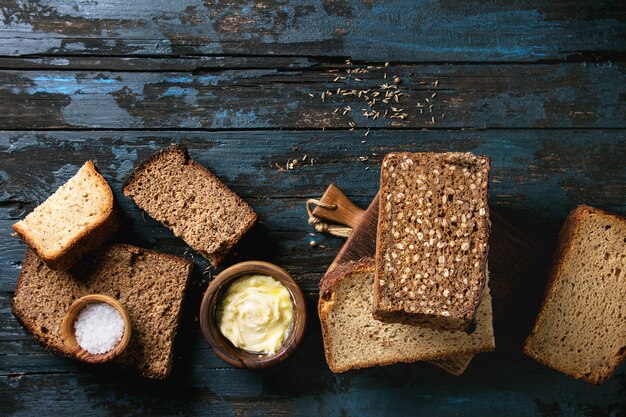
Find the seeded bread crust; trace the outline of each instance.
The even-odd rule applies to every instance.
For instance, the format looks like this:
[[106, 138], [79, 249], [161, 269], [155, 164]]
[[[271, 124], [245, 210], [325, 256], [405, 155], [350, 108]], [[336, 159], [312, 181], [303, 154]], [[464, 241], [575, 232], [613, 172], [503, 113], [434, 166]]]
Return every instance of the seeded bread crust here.
[[189, 260], [124, 244], [114, 244], [81, 261], [69, 272], [51, 270], [32, 250], [27, 249], [18, 280], [12, 305], [13, 314], [31, 334], [33, 338], [48, 350], [72, 358], [65, 345], [60, 330], [62, 318], [73, 301], [87, 294], [100, 293], [114, 297], [123, 304], [130, 316], [133, 332], [129, 346], [113, 363], [137, 369], [144, 376], [152, 378], [166, 378], [171, 370], [173, 358], [173, 342], [180, 319], [182, 302], [193, 265]]
[[[545, 348], [539, 345], [539, 334], [543, 331], [543, 327], [548, 319], [547, 315], [548, 303], [559, 299], [558, 284], [571, 257], [577, 255], [570, 253], [576, 241], [581, 238], [579, 228], [583, 219], [592, 214], [605, 217], [609, 221], [626, 226], [626, 218], [608, 212], [603, 210], [585, 205], [579, 205], [571, 211], [563, 225], [559, 235], [559, 242], [555, 253], [552, 271], [549, 277], [542, 307], [532, 330], [525, 342], [523, 350], [525, 354], [545, 365], [565, 374], [592, 384], [601, 384], [611, 377], [624, 361], [626, 357], [626, 333], [622, 334], [621, 347], [614, 352], [604, 352], [612, 356], [599, 361], [606, 369], [590, 369], [586, 372], [581, 371], [579, 364], [568, 361], [561, 361], [545, 352]], [[563, 349], [553, 341], [552, 350], [556, 352]], [[624, 291], [624, 286], [620, 288], [611, 288], [610, 291]], [[609, 326], [609, 324], [598, 322], [597, 326]], [[585, 314], [595, 314], [589, 308]], [[583, 339], [587, 335], [577, 335]], [[622, 241], [626, 243], [626, 234]], [[619, 248], [613, 248], [620, 254]], [[623, 327], [623, 315], [619, 316], [622, 320]], [[572, 350], [578, 346], [571, 346]], [[598, 368], [600, 363], [595, 363]], [[622, 248], [622, 258], [624, 253]]]
[[[493, 350], [495, 346], [492, 329], [488, 330], [491, 337], [481, 336], [481, 340], [473, 343], [449, 343], [438, 352], [423, 352], [417, 347], [405, 352], [396, 351], [394, 355], [383, 355], [385, 358], [369, 356], [363, 353], [349, 364], [342, 363], [333, 355], [333, 341], [337, 336], [333, 335], [329, 317], [336, 301], [334, 292], [339, 284], [353, 274], [374, 274], [375, 262], [373, 258], [365, 258], [358, 261], [348, 262], [339, 266], [326, 275], [320, 282], [320, 296], [318, 304], [318, 314], [320, 318], [326, 360], [331, 370], [338, 373], [353, 369], [357, 369], [377, 366], [390, 365], [396, 363], [448, 358], [454, 356], [464, 355]], [[363, 329], [364, 345], [368, 345], [366, 336], [369, 330]], [[440, 333], [436, 330], [423, 329], [427, 332]], [[393, 343], [390, 339], [388, 349], [393, 349]], [[491, 322], [482, 324], [484, 326], [491, 326]], [[398, 326], [397, 324], [389, 324], [389, 327]], [[491, 303], [490, 298], [484, 301]], [[472, 336], [465, 335], [466, 339]]]
[[[378, 225], [373, 315], [376, 319], [386, 322], [409, 322], [428, 327], [447, 330], [470, 330], [484, 289], [490, 227], [487, 199], [490, 158], [469, 153], [390, 153], [384, 157], [381, 172], [381, 199]], [[447, 218], [448, 211], [457, 212], [458, 203], [464, 201], [463, 208], [468, 212]], [[468, 234], [461, 230], [466, 214], [468, 223], [474, 223], [474, 228]], [[470, 175], [473, 181], [463, 190], [452, 188], [460, 186], [455, 181], [461, 178], [465, 184]], [[403, 242], [396, 242], [401, 236], [415, 242], [413, 251]], [[390, 272], [393, 263], [402, 261], [403, 270]], [[413, 198], [399, 214], [394, 211], [409, 197]], [[453, 229], [452, 223], [460, 235], [446, 236]], [[457, 272], [452, 272], [452, 260], [464, 258], [453, 265]], [[453, 183], [444, 183], [447, 175], [452, 177]], [[393, 172], [396, 167], [403, 172], [398, 176]], [[429, 242], [429, 233], [436, 231], [438, 235], [432, 235]], [[461, 284], [461, 277], [468, 279], [466, 283]], [[467, 176], [460, 175], [467, 170]], [[476, 189], [470, 191], [472, 184]]]
[[[191, 159], [185, 147], [174, 144], [153, 155], [136, 168], [124, 182], [123, 189], [124, 194], [133, 199], [138, 206], [144, 210], [152, 217], [160, 221], [167, 227], [173, 230], [176, 235], [186, 241], [191, 247], [209, 260], [213, 266], [218, 266], [232, 248], [253, 225], [257, 221], [257, 216], [253, 209], [224, 184], [207, 168]], [[177, 226], [181, 226], [184, 221], [180, 219], [167, 220], [165, 212], [168, 208], [149, 208], [141, 195], [141, 181], [146, 181], [149, 174], [145, 173], [153, 166], [158, 167], [162, 159], [169, 157], [171, 155], [180, 158], [182, 164], [191, 166], [199, 180], [209, 182], [211, 187], [214, 187], [217, 192], [233, 200], [240, 209], [237, 217], [242, 223], [237, 226], [237, 230], [226, 236], [212, 236], [218, 242], [217, 247], [207, 248], [191, 242], [184, 232], [177, 232]], [[187, 203], [187, 201], [179, 201], [176, 203]], [[167, 188], [168, 183], [161, 186]], [[207, 227], [205, 224], [197, 227]], [[216, 195], [216, 199], [221, 197]]]
[[52, 254], [46, 253], [41, 245], [33, 235], [24, 220], [17, 223], [12, 226], [14, 230], [27, 245], [38, 254], [41, 259], [53, 270], [68, 270], [87, 254], [95, 250], [116, 234], [119, 228], [120, 218], [114, 196], [108, 183], [100, 173], [92, 161], [87, 161], [84, 166], [92, 177], [106, 192], [106, 203], [99, 218], [95, 223], [72, 238], [67, 246]]

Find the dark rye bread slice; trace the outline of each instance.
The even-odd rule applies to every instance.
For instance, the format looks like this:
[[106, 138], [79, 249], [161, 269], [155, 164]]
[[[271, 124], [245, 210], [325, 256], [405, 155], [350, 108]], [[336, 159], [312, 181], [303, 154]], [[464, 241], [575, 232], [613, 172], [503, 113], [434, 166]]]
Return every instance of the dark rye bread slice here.
[[175, 235], [181, 238], [190, 246], [217, 266], [236, 243], [255, 223], [257, 216], [251, 207], [225, 185], [205, 167], [192, 160], [184, 147], [172, 145], [151, 157], [132, 172], [123, 187], [124, 194], [133, 199], [140, 208], [172, 230]]
[[98, 293], [115, 297], [126, 309], [132, 322], [132, 335], [128, 347], [114, 362], [137, 369], [145, 376], [155, 378], [166, 378], [172, 367], [174, 337], [177, 331], [183, 298], [193, 263], [185, 259], [124, 244], [115, 244], [101, 251], [92, 258], [81, 261], [70, 273], [51, 270], [31, 249], [27, 250], [18, 281], [12, 307], [15, 315], [36, 340], [49, 349], [66, 356], [71, 356], [64, 345], [60, 328], [63, 316], [74, 300], [88, 294]]
[[100, 174], [92, 161], [87, 161], [78, 172], [22, 220], [13, 225], [13, 229], [40, 257], [51, 268], [57, 270], [68, 270], [86, 254], [96, 249], [116, 233], [119, 227], [119, 216], [112, 191], [104, 177]]
[[575, 378], [596, 384], [606, 381], [619, 367], [626, 355], [626, 219], [599, 209], [582, 205], [571, 211], [560, 232], [559, 242], [544, 302], [534, 327], [525, 343], [524, 352], [541, 363]]
[[324, 277], [320, 283], [320, 297], [318, 306], [327, 363], [333, 372], [343, 372], [348, 370], [404, 362], [438, 359], [452, 356], [493, 350], [495, 346], [492, 323], [491, 300], [487, 287], [477, 313], [477, 327], [471, 335], [463, 331], [443, 331], [402, 323], [384, 323], [374, 319], [371, 314], [372, 296], [372, 288], [375, 272], [375, 264], [373, 258], [366, 258], [359, 261], [342, 264]]
[[382, 164], [380, 189], [381, 197], [377, 236], [376, 267], [373, 310], [374, 317], [385, 322], [410, 322], [429, 327], [449, 330], [468, 329], [472, 323], [485, 285], [489, 231], [490, 227], [487, 198], [490, 158], [467, 153], [390, 153], [385, 156]]

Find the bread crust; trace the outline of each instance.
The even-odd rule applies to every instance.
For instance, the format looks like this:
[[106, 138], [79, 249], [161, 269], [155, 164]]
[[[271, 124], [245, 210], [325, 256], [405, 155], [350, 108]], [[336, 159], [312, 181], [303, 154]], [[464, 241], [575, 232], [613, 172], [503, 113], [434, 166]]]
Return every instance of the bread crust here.
[[[13, 300], [11, 304], [12, 312], [17, 319], [31, 335], [35, 341], [42, 345], [46, 350], [69, 358], [73, 358], [72, 354], [58, 338], [53, 337], [52, 332], [45, 332], [35, 320], [31, 320], [29, 317], [37, 317], [36, 307], [28, 304], [22, 306], [19, 302], [27, 297], [22, 294], [27, 285], [29, 271], [23, 268], [18, 278]], [[193, 264], [190, 260], [172, 255], [141, 248], [126, 244], [118, 243], [102, 250], [92, 259], [86, 260], [76, 267], [90, 269], [108, 250], [118, 250], [128, 252], [132, 255], [147, 254], [167, 259], [172, 262], [180, 263], [186, 269], [187, 277], [185, 281], [185, 287], [181, 290], [186, 293]], [[171, 369], [173, 358], [173, 350], [170, 350], [169, 355], [164, 373], [154, 372], [152, 370], [137, 366], [137, 370], [147, 377], [161, 379], [167, 377]], [[23, 265], [32, 265], [37, 263], [38, 254], [28, 248], [25, 255]], [[182, 305], [174, 321], [179, 324], [182, 310]], [[116, 359], [111, 363], [117, 363], [123, 366], [129, 367]]]
[[65, 248], [52, 255], [45, 253], [42, 248], [25, 227], [21, 221], [12, 226], [14, 230], [27, 245], [37, 253], [37, 254], [51, 269], [64, 271], [69, 269], [87, 254], [95, 250], [116, 234], [119, 228], [120, 220], [119, 210], [112, 191], [108, 183], [100, 173], [94, 163], [89, 159], [85, 164], [90, 174], [106, 191], [106, 207], [103, 215], [92, 225], [80, 234], [76, 235]]
[[493, 344], [487, 344], [473, 348], [461, 348], [453, 352], [441, 352], [432, 357], [413, 357], [404, 359], [386, 360], [369, 360], [357, 365], [343, 367], [337, 366], [332, 354], [329, 342], [332, 338], [326, 323], [333, 303], [333, 288], [351, 273], [362, 273], [369, 272], [374, 273], [375, 263], [374, 258], [364, 258], [360, 260], [348, 262], [339, 266], [328, 273], [324, 276], [319, 285], [320, 289], [320, 297], [318, 303], [318, 313], [321, 325], [323, 340], [325, 357], [331, 371], [338, 373], [344, 372], [353, 369], [360, 369], [375, 366], [382, 366], [391, 365], [397, 363], [405, 363], [423, 360], [442, 359], [456, 357], [460, 355], [471, 354], [495, 350]]
[[[432, 328], [446, 330], [459, 330], [470, 331], [473, 327], [475, 315], [481, 298], [477, 296], [473, 304], [464, 306], [462, 315], [458, 317], [450, 316], [446, 317], [433, 314], [423, 314], [419, 312], [409, 313], [401, 308], [382, 308], [380, 289], [375, 280], [373, 291], [374, 296], [373, 307], [373, 314], [375, 319], [390, 323], [412, 323]], [[387, 249], [388, 241], [382, 231], [386, 229], [387, 224], [386, 217], [387, 212], [385, 204], [381, 204], [378, 219], [376, 245], [376, 278], [383, 276], [383, 266], [382, 255]], [[485, 215], [485, 249], [480, 260], [480, 270], [483, 274], [479, 290], [481, 294], [484, 290], [486, 281], [485, 276], [489, 249], [488, 243], [491, 226], [489, 219], [489, 205], [485, 204]], [[483, 155], [473, 156], [485, 163], [488, 177], [491, 169], [491, 158]], [[405, 152], [393, 152], [385, 156], [384, 162], [391, 156], [398, 157], [420, 155], [415, 153]], [[441, 153], [442, 157], [451, 157], [458, 153]], [[384, 172], [381, 168], [380, 181], [382, 188]], [[487, 186], [487, 193], [489, 186], [489, 180]]]
[[[154, 154], [134, 169], [124, 182], [122, 190], [126, 196], [133, 198], [128, 191], [128, 187], [132, 185], [138, 178], [140, 173], [154, 163], [158, 163], [159, 159], [164, 155], [173, 154], [182, 158], [183, 164], [189, 165], [211, 177], [217, 180], [220, 185], [236, 196], [236, 194], [225, 185], [222, 182], [216, 175], [203, 165], [198, 163], [191, 158], [186, 147], [176, 144], [171, 144], [170, 146]], [[208, 259], [215, 268], [223, 261], [226, 256], [235, 245], [252, 227], [256, 223], [258, 216], [250, 207], [251, 217], [237, 233], [222, 242], [220, 246], [213, 252], [209, 253], [199, 248], [194, 248], [203, 256]], [[237, 198], [241, 199], [238, 195]]]
[[586, 205], [579, 205], [571, 210], [564, 223], [559, 234], [559, 242], [555, 251], [553, 264], [544, 295], [542, 306], [531, 332], [524, 342], [523, 352], [537, 361], [560, 372], [580, 380], [593, 384], [601, 384], [612, 376], [622, 363], [626, 357], [626, 350], [622, 350], [621, 356], [612, 370], [595, 378], [562, 366], [559, 364], [547, 361], [544, 357], [534, 350], [532, 344], [532, 340], [540, 328], [542, 323], [545, 319], [544, 315], [547, 301], [556, 295], [556, 286], [557, 280], [568, 259], [573, 242], [577, 236], [578, 226], [583, 218], [592, 213], [610, 217], [618, 221], [626, 222], [626, 218], [609, 212]]

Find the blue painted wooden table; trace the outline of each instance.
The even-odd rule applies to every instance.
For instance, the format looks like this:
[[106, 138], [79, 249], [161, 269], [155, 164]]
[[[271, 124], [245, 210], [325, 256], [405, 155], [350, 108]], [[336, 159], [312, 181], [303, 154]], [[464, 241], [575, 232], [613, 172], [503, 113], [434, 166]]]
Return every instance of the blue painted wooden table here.
[[[0, 415], [133, 415], [344, 416], [413, 415], [436, 416], [626, 416], [626, 371], [623, 366], [611, 380], [598, 387], [568, 378], [523, 356], [520, 347], [536, 316], [557, 232], [569, 209], [582, 202], [626, 215], [626, 5], [618, 1], [516, 1], [286, 0], [240, 1], [0, 0], [0, 383]], [[197, 320], [200, 297], [211, 276], [199, 255], [176, 343], [173, 373], [166, 381], [145, 380], [130, 373], [92, 367], [50, 354], [30, 339], [9, 310], [25, 247], [11, 233], [10, 225], [34, 208], [90, 158], [95, 160], [117, 195], [132, 226], [124, 238], [141, 246], [192, 257], [185, 244], [155, 221], [145, 218], [120, 191], [121, 183], [136, 164], [171, 141], [187, 145], [194, 158], [213, 169], [232, 188], [255, 207], [261, 226], [227, 259], [227, 264], [254, 257], [277, 263], [292, 272], [308, 296], [311, 323], [301, 348], [285, 363], [264, 371], [237, 370], [216, 358], [201, 337]], [[464, 375], [455, 378], [424, 362], [333, 375], [325, 365], [315, 308], [318, 282], [343, 242], [320, 234], [309, 236], [304, 200], [319, 196], [332, 181], [364, 208], [376, 193], [381, 156], [392, 150], [472, 151], [493, 157], [490, 205], [539, 243], [539, 252], [529, 272], [496, 322], [497, 352], [479, 355]]]

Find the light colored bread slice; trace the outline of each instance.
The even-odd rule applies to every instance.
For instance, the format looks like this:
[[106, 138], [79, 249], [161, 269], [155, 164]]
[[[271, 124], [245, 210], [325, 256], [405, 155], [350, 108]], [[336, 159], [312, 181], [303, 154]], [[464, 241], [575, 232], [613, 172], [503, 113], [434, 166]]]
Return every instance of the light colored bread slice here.
[[68, 270], [87, 253], [96, 249], [117, 232], [119, 225], [119, 219], [111, 189], [106, 181], [98, 171], [92, 161], [87, 161], [80, 170], [45, 201], [19, 222], [13, 225], [13, 229], [39, 256], [50, 268], [57, 270]]
[[604, 382], [616, 371], [626, 356], [626, 219], [595, 208], [582, 205], [571, 211], [560, 233], [558, 247], [544, 302], [534, 327], [525, 343], [524, 352], [538, 361], [572, 377], [596, 384]]
[[164, 379], [169, 373], [172, 365], [174, 337], [177, 331], [182, 303], [192, 266], [191, 262], [185, 259], [124, 244], [115, 244], [80, 262], [71, 272], [52, 271], [33, 251], [27, 250], [18, 281], [12, 307], [15, 315], [36, 340], [47, 348], [63, 355], [70, 356], [61, 336], [61, 322], [69, 306], [77, 299], [85, 295], [97, 293], [111, 296], [120, 301], [130, 316], [132, 328], [131, 340], [127, 348], [114, 362], [136, 369], [145, 376]]
[[216, 267], [230, 250], [253, 225], [258, 217], [251, 207], [226, 186], [213, 174], [203, 166], [191, 160], [185, 147], [173, 145], [148, 159], [134, 171], [126, 181], [123, 188], [124, 194], [134, 200], [137, 205], [151, 216], [171, 229], [175, 235], [183, 239], [187, 244], [209, 260]]
[[385, 156], [382, 164], [380, 186], [380, 209], [377, 234], [376, 269], [373, 309], [374, 317], [384, 322], [412, 322], [428, 327], [451, 330], [467, 329], [473, 322], [485, 283], [488, 242], [490, 225], [487, 198], [490, 158], [467, 153], [390, 153]]
[[384, 323], [374, 319], [371, 312], [372, 300], [372, 287], [375, 271], [375, 264], [373, 258], [367, 258], [360, 261], [346, 263], [332, 271], [320, 281], [320, 297], [318, 305], [318, 312], [322, 327], [326, 359], [332, 372], [342, 372], [347, 370], [403, 362], [438, 359], [458, 355], [489, 351], [495, 349], [491, 312], [491, 298], [486, 287], [477, 315], [477, 327], [471, 335], [463, 331], [443, 331], [404, 323]]

